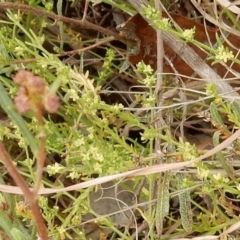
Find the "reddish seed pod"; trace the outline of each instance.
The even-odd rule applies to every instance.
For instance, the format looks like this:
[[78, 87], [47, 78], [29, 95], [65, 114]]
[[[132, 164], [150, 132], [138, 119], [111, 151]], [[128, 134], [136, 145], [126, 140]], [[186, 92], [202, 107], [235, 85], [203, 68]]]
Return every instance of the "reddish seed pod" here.
[[43, 78], [42, 78], [38, 76], [34, 76], [32, 73], [25, 70], [22, 70], [17, 73], [13, 79], [20, 87], [19, 88], [18, 93], [14, 100], [15, 105], [19, 113], [23, 114], [29, 111], [30, 110], [40, 109], [44, 109], [48, 112], [50, 113], [54, 113], [58, 110], [59, 106], [60, 105], [58, 96], [54, 93], [50, 93], [47, 85]]
[[56, 94], [52, 93], [48, 93], [45, 98], [44, 106], [47, 112], [48, 111], [50, 113], [55, 113], [58, 109], [60, 104], [59, 99], [59, 98]]
[[36, 76], [34, 76], [30, 78], [29, 77], [28, 84], [29, 91], [35, 92], [37, 94], [44, 94], [46, 85], [45, 81], [40, 77]]
[[30, 109], [30, 105], [29, 101], [30, 103], [28, 96], [21, 94], [23, 95], [17, 95], [14, 99], [14, 101], [16, 108], [20, 114], [23, 114], [28, 112], [31, 108]]
[[25, 84], [28, 80], [29, 79], [33, 77], [34, 76], [31, 72], [24, 70], [20, 70], [13, 78], [14, 82], [15, 82], [20, 85], [25, 85]]

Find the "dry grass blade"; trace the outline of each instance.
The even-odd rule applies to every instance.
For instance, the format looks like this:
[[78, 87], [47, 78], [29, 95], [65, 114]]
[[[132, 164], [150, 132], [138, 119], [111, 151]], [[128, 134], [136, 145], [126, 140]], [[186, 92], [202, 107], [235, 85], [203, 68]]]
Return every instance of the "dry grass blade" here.
[[227, 9], [236, 14], [240, 14], [240, 8], [236, 6], [236, 5], [240, 3], [240, 1], [235, 1], [232, 3], [231, 3], [227, 0], [216, 0], [216, 2], [217, 2], [223, 7]]
[[[141, 176], [162, 172], [174, 170], [177, 170], [190, 165], [197, 161], [198, 159], [190, 161], [175, 163], [165, 164], [161, 164], [134, 170], [122, 173], [98, 178], [81, 183], [73, 185], [68, 187], [62, 188], [40, 188], [38, 192], [38, 194], [42, 195], [43, 194], [49, 194], [68, 191], [72, 191], [98, 185], [104, 183], [115, 180], [121, 178], [137, 176]], [[17, 187], [12, 187], [4, 185], [0, 185], [0, 191], [5, 192], [17, 194], [23, 194], [21, 189]]]
[[[169, 171], [176, 170], [180, 169], [186, 166], [190, 166], [196, 162], [207, 158], [217, 153], [225, 148], [238, 138], [240, 137], [240, 130], [237, 130], [233, 135], [221, 143], [217, 146], [198, 158], [190, 161], [176, 163], [162, 164], [157, 165], [134, 170], [123, 173], [102, 177], [85, 182], [73, 185], [68, 187], [62, 188], [40, 188], [38, 194], [42, 195], [45, 194], [49, 194], [61, 192], [77, 190], [97, 185], [103, 183], [115, 180], [120, 178], [138, 176], [146, 175], [156, 173]], [[24, 194], [20, 188], [11, 186], [4, 185], [0, 185], [0, 191], [9, 193], [20, 194]]]
[[187, 238], [176, 238], [172, 240], [210, 240], [219, 239], [219, 236], [200, 236], [202, 237]]
[[205, 19], [207, 20], [216, 26], [218, 26], [220, 29], [225, 30], [237, 36], [240, 36], [240, 32], [237, 30], [228, 26], [224, 23], [221, 22], [217, 20], [213, 17], [204, 11], [203, 9], [200, 5], [196, 0], [191, 0], [192, 4], [196, 7]]
[[221, 234], [224, 235], [229, 234], [239, 229], [240, 227], [240, 221], [238, 221], [238, 222], [234, 224], [230, 227], [223, 233]]

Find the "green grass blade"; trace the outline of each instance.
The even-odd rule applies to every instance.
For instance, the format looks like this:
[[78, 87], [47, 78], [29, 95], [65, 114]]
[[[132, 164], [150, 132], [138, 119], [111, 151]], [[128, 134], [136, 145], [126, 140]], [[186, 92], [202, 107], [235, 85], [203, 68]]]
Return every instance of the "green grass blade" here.
[[158, 236], [160, 236], [162, 232], [163, 226], [163, 221], [165, 217], [169, 214], [169, 208], [170, 208], [169, 204], [170, 198], [169, 187], [170, 173], [166, 173], [163, 177], [163, 180], [160, 185], [159, 183], [157, 196], [156, 211], [156, 219], [155, 219]]
[[[230, 177], [234, 182], [234, 176], [233, 172], [230, 167], [227, 163], [222, 153], [223, 152], [218, 152], [216, 155], [216, 156], [218, 160], [221, 164], [223, 168], [226, 172], [229, 178]], [[218, 146], [220, 144], [219, 140], [220, 136], [220, 131], [216, 131], [213, 136], [213, 141], [214, 147]]]
[[211, 116], [214, 122], [212, 123], [219, 129], [221, 129], [226, 133], [230, 135], [231, 135], [231, 134], [223, 122], [223, 121], [220, 115], [219, 114], [218, 110], [216, 105], [212, 102], [210, 105], [210, 110]]
[[179, 198], [180, 210], [181, 222], [183, 227], [187, 232], [191, 232], [192, 231], [193, 219], [191, 205], [191, 200], [190, 191], [184, 191], [184, 189], [183, 182], [184, 184], [183, 178], [181, 174], [177, 174], [177, 180], [178, 190], [183, 190], [184, 192], [179, 194]]
[[0, 226], [2, 230], [3, 228], [5, 234], [6, 233], [12, 240], [12, 236], [11, 231], [13, 227], [13, 225], [9, 216], [8, 217], [6, 212], [4, 212], [1, 208], [0, 211]]
[[11, 233], [13, 237], [13, 240], [26, 240], [26, 236], [18, 229], [16, 228], [12, 228]]

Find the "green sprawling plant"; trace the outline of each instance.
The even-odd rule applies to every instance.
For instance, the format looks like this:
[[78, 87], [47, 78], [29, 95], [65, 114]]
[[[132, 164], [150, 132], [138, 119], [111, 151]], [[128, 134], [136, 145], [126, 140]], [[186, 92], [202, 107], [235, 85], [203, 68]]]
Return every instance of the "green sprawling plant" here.
[[[200, 149], [198, 144], [186, 137], [188, 131], [182, 120], [192, 119], [203, 125], [204, 120], [210, 122], [207, 126], [212, 126], [210, 137], [213, 148], [240, 126], [240, 106], [235, 102], [225, 102], [214, 85], [210, 84], [202, 92], [184, 88], [179, 95], [167, 98], [162, 102], [162, 108], [156, 109], [158, 96], [155, 90], [157, 75], [151, 67], [141, 62], [136, 65], [133, 72], [129, 69], [124, 73], [125, 78], [131, 78], [135, 84], [126, 92], [122, 90], [115, 91], [109, 82], [117, 78], [127, 55], [106, 37], [102, 37], [101, 41], [83, 32], [79, 33], [69, 24], [63, 24], [62, 19], [49, 20], [47, 13], [55, 12], [60, 16], [64, 16], [63, 1], [58, 0], [55, 7], [52, 1], [31, 0], [23, 3], [28, 6], [46, 11], [46, 16], [36, 16], [36, 12], [26, 11], [22, 9], [16, 10], [9, 5], [0, 21], [0, 100], [1, 112], [0, 139], [13, 164], [29, 186], [36, 190], [40, 187], [52, 188], [70, 185], [143, 167], [152, 166], [158, 163], [172, 163], [192, 160], [207, 152], [209, 149]], [[141, 182], [142, 188], [138, 193], [141, 204], [131, 208], [140, 225], [145, 226], [144, 231], [139, 231], [139, 239], [168, 239], [207, 235], [218, 235], [238, 221], [238, 203], [233, 200], [239, 198], [239, 178], [234, 169], [235, 165], [228, 163], [239, 155], [239, 144], [237, 140], [225, 150], [185, 171], [164, 173], [132, 178], [133, 186], [125, 186], [129, 192], [135, 192]], [[94, 222], [96, 228], [111, 229], [108, 239], [133, 239], [134, 230], [126, 225], [119, 227], [109, 215], [101, 217], [92, 208], [90, 195], [98, 189], [91, 187], [82, 190], [39, 196], [38, 203], [50, 239], [89, 239], [86, 233], [89, 222]], [[0, 193], [0, 239], [36, 239], [40, 235], [35, 223], [35, 215], [28, 203], [22, 196]], [[217, 37], [216, 49], [194, 40], [194, 29], [181, 30], [174, 28], [169, 19], [161, 19], [161, 15], [152, 5], [145, 8], [142, 14], [151, 21], [154, 28], [170, 32], [193, 44], [205, 49], [213, 63], [230, 60], [239, 63], [232, 52], [222, 46], [223, 39]], [[35, 101], [33, 105], [24, 105], [29, 99], [29, 88], [21, 91], [26, 98], [19, 100], [19, 90], [22, 86], [16, 79], [22, 72], [30, 78], [45, 80], [42, 96], [32, 95], [30, 101]], [[134, 9], [124, 1], [89, 1], [90, 6], [108, 6], [126, 13], [135, 13]], [[1, 184], [13, 185], [12, 176], [6, 169], [1, 158]], [[42, 151], [42, 145], [46, 154], [40, 180], [39, 176], [39, 155]], [[75, 51], [76, 57], [65, 59], [72, 53], [64, 54], [66, 45], [79, 50], [87, 48], [85, 51]], [[177, 86], [177, 81], [168, 86], [169, 78], [164, 76], [163, 95], [170, 92], [168, 88]], [[158, 111], [162, 111], [163, 124], [158, 129], [155, 124]], [[57, 94], [61, 104], [57, 110], [56, 98], [48, 99], [45, 95]], [[106, 232], [101, 230], [96, 239], [107, 239]], [[155, 140], [161, 138], [160, 151], [156, 151]], [[192, 100], [186, 108], [180, 101], [188, 98]], [[67, 1], [69, 5], [76, 7], [77, 1]], [[91, 220], [85, 218], [90, 212], [93, 216]], [[100, 41], [97, 49], [90, 47]], [[39, 113], [39, 105], [46, 108]], [[172, 1], [164, 1], [167, 6]], [[229, 18], [235, 20], [228, 11]], [[112, 97], [114, 93], [117, 98]]]

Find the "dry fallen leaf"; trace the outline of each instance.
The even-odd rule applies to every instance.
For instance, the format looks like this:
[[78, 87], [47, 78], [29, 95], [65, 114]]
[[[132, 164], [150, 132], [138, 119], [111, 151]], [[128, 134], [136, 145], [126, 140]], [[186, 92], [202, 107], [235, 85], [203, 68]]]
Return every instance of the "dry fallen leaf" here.
[[[129, 61], [133, 64], [135, 64], [143, 60], [146, 64], [150, 64], [156, 71], [156, 66], [157, 62], [156, 55], [157, 50], [156, 41], [156, 31], [144, 20], [140, 14], [136, 14], [125, 23], [124, 29], [128, 29], [128, 35], [131, 35], [130, 38], [138, 39], [140, 46], [140, 50], [137, 54], [133, 54], [129, 57]], [[205, 26], [199, 23], [189, 19], [183, 16], [175, 14], [171, 14], [172, 19], [183, 29], [190, 29], [195, 28], [195, 33], [194, 38], [201, 43], [214, 45], [216, 42], [216, 34], [221, 37], [221, 33], [217, 29]], [[180, 56], [176, 55], [174, 51], [164, 42], [164, 50], [165, 54], [171, 61], [174, 67], [177, 71], [179, 73], [186, 76], [191, 76], [194, 72], [182, 59]], [[222, 77], [233, 77], [233, 74], [227, 72], [227, 69], [220, 64], [214, 64], [213, 69]], [[240, 37], [232, 34], [230, 34], [227, 38], [230, 43], [238, 50], [240, 47]], [[206, 59], [207, 53], [195, 45], [188, 43], [194, 50], [202, 59]], [[173, 73], [172, 67], [165, 61], [163, 68], [163, 73]], [[240, 65], [235, 63], [231, 67], [234, 71], [240, 72]], [[230, 51], [232, 51], [235, 56], [238, 52], [230, 46], [225, 42], [224, 45], [228, 47]], [[168, 17], [164, 12], [162, 17]], [[212, 61], [208, 61], [208, 64], [211, 65]], [[231, 63], [230, 61], [227, 63], [228, 67]], [[185, 51], [183, 47], [182, 51]]]

